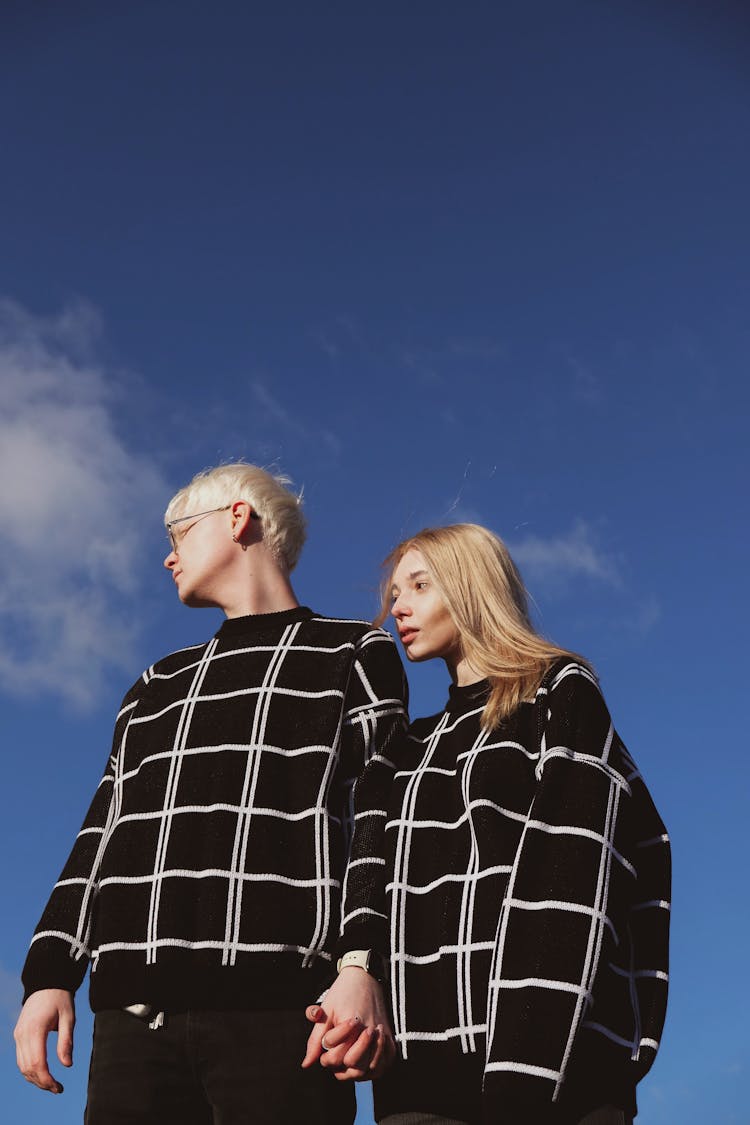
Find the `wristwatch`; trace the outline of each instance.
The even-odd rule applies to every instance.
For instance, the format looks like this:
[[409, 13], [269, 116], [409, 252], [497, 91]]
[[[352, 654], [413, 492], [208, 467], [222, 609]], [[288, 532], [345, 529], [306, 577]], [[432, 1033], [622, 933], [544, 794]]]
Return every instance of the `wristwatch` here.
[[366, 950], [351, 950], [345, 953], [337, 962], [337, 971], [339, 972], [346, 967], [359, 967], [374, 977], [379, 983], [384, 984], [387, 979], [387, 963], [381, 954], [375, 950], [368, 949]]

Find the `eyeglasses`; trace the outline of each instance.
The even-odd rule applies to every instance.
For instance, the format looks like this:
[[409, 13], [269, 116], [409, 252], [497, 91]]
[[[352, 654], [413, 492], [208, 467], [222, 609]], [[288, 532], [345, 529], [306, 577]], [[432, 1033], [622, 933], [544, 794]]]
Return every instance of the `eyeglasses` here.
[[166, 523], [166, 528], [174, 554], [178, 554], [178, 542], [189, 532], [190, 527], [186, 528], [179, 536], [173, 531], [174, 526], [191, 520], [194, 521], [204, 516], [229, 509], [233, 505], [229, 504], [218, 508], [178, 518]]

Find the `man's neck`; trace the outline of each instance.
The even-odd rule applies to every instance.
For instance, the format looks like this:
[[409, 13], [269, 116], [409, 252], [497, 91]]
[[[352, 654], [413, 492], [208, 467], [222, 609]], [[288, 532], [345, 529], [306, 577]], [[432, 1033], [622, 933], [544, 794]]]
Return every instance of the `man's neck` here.
[[274, 569], [263, 574], [262, 578], [253, 576], [250, 581], [240, 584], [236, 590], [228, 592], [227, 599], [221, 606], [228, 619], [248, 615], [280, 612], [298, 607], [299, 602], [289, 580], [288, 576]]

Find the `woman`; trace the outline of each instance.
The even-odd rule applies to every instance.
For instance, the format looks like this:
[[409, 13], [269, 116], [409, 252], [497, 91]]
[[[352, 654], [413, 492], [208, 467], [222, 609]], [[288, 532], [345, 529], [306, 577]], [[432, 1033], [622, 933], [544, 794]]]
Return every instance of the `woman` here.
[[594, 674], [586, 662], [539, 636], [530, 622], [524, 585], [504, 544], [478, 525], [463, 524], [424, 531], [400, 544], [386, 560], [387, 580], [381, 622], [390, 609], [409, 661], [443, 658], [453, 680], [444, 712], [414, 722], [396, 770], [386, 829], [390, 916], [392, 1011], [400, 1059], [375, 1086], [376, 1116], [381, 1125], [421, 1125], [429, 1122], [624, 1125], [636, 1114], [635, 1087], [654, 1059], [665, 1016], [670, 864], [667, 834], [635, 765], [615, 731]]

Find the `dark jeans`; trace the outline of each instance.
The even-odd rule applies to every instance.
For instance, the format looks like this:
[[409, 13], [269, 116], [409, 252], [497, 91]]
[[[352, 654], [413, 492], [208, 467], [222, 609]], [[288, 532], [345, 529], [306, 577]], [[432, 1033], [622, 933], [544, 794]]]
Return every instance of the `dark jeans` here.
[[317, 1064], [307, 1071], [300, 1068], [310, 1027], [302, 1012], [271, 1011], [259, 1012], [192, 1011], [167, 1016], [165, 1025], [152, 1031], [146, 1021], [121, 1011], [105, 1011], [96, 1014], [85, 1125], [291, 1125], [298, 1121], [310, 1125], [352, 1125], [356, 1110], [353, 1083], [341, 1083]]
[[[379, 1125], [468, 1125], [468, 1123], [436, 1115], [417, 1112], [408, 1112], [401, 1114], [394, 1114], [380, 1119]], [[578, 1125], [632, 1125], [632, 1118], [621, 1110], [614, 1107], [603, 1107], [588, 1114], [580, 1121]]]

